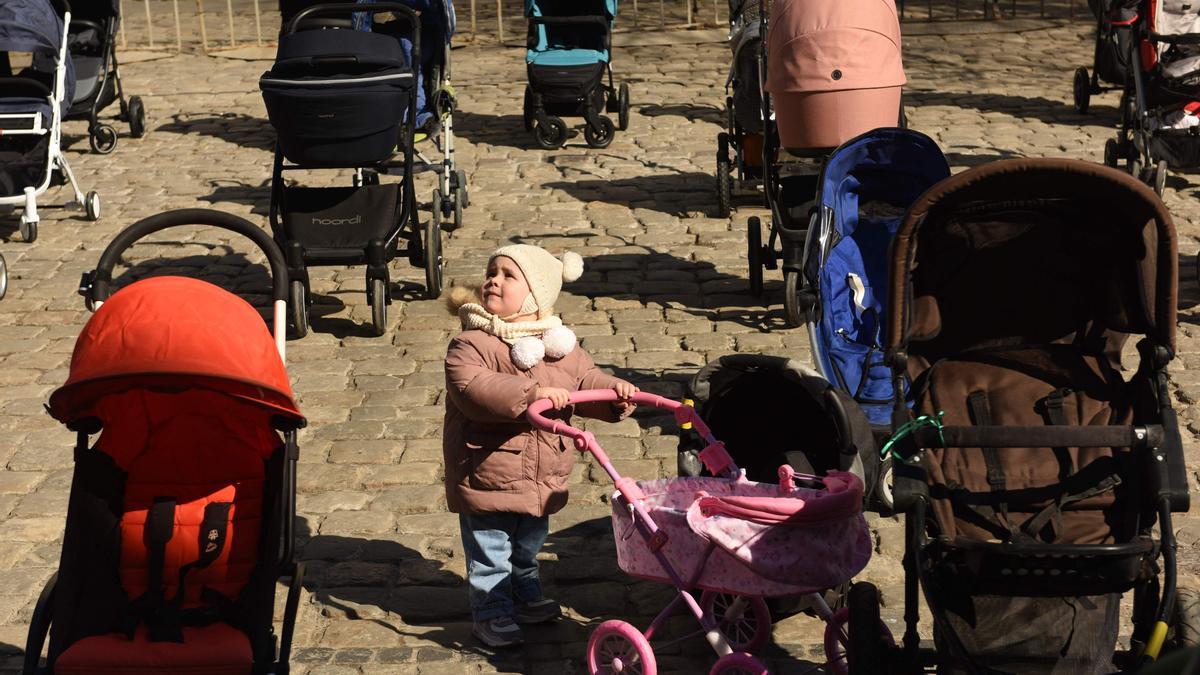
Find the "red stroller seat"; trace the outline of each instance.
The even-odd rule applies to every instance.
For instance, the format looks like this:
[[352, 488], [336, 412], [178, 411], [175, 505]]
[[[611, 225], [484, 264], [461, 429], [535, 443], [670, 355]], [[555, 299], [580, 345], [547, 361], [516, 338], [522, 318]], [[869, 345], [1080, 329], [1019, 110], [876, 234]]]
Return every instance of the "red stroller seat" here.
[[[214, 675], [285, 672], [302, 571], [291, 562], [295, 492], [296, 431], [305, 422], [294, 402], [278, 344], [253, 306], [216, 286], [192, 278], [158, 277], [135, 282], [106, 300], [112, 264], [135, 238], [169, 226], [200, 223], [248, 233], [267, 250], [275, 275], [276, 301], [285, 300], [287, 283], [281, 256], [264, 232], [243, 220], [212, 212], [195, 210], [162, 214], [136, 224], [113, 241], [92, 278], [91, 300], [100, 307], [77, 339], [67, 383], [51, 395], [49, 410], [79, 436], [59, 572], [39, 600], [27, 645], [26, 672], [34, 673], [47, 631], [50, 639], [46, 671], [61, 675], [163, 673]], [[293, 576], [279, 656], [273, 624], [275, 583], [280, 574]], [[89, 448], [89, 433], [100, 436]]]

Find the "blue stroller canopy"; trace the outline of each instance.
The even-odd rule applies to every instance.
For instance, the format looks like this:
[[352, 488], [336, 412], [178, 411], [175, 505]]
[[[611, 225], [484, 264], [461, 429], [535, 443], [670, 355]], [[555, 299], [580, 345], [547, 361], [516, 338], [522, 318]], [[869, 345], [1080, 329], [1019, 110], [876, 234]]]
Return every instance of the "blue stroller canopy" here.
[[[63, 19], [48, 0], [3, 0], [0, 4], [0, 51], [33, 53], [33, 70], [53, 77], [65, 31]], [[68, 107], [73, 99], [75, 84], [72, 64], [69, 57], [66, 61], [65, 93], [62, 104]]]
[[857, 398], [873, 425], [889, 423], [894, 395], [890, 369], [883, 360], [885, 301], [888, 296], [888, 252], [905, 210], [927, 189], [949, 175], [948, 163], [937, 145], [925, 135], [908, 130], [888, 128], [874, 130], [844, 143], [827, 158], [818, 190], [820, 214], [806, 247], [805, 278], [819, 292], [820, 317], [813, 327], [814, 353], [821, 370], [835, 385]]
[[610, 29], [617, 10], [617, 0], [526, 0], [526, 17], [602, 17], [608, 20], [609, 25], [605, 27], [593, 24], [548, 25], [543, 24], [531, 25], [531, 33], [536, 30], [536, 39], [527, 51], [526, 60], [528, 64], [540, 66], [585, 66], [608, 62], [610, 57], [604, 37]]

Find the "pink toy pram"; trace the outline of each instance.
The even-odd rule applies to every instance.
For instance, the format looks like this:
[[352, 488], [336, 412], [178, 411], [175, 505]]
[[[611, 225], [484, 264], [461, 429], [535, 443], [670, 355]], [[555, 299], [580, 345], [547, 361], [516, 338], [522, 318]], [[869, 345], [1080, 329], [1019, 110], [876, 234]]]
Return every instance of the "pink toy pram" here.
[[[620, 476], [592, 434], [542, 415], [552, 404], [546, 399], [530, 405], [527, 416], [532, 426], [571, 438], [577, 450], [590, 452], [614, 481], [613, 524], [620, 568], [633, 576], [672, 584], [679, 592], [643, 633], [625, 621], [607, 620], [594, 630], [587, 645], [588, 673], [657, 673], [655, 658], [649, 640], [682, 603], [697, 617], [706, 638], [720, 657], [710, 673], [762, 675], [769, 671], [752, 653], [767, 644], [772, 622], [763, 596], [805, 594], [817, 616], [826, 622], [825, 652], [833, 673], [847, 674], [847, 610], [832, 611], [820, 591], [844, 583], [865, 567], [873, 547], [861, 509], [863, 485], [854, 474], [834, 471], [823, 477], [795, 474], [789, 466], [780, 467], [780, 485], [749, 482], [692, 407], [653, 394], [639, 393], [631, 401], [672, 411], [678, 423], [690, 423], [710, 445], [699, 455], [714, 477], [690, 477], [640, 481]], [[615, 390], [584, 390], [571, 394], [571, 403], [619, 400]], [[879, 638], [892, 639], [885, 627], [881, 627]], [[703, 591], [698, 602], [690, 592], [696, 589]]]

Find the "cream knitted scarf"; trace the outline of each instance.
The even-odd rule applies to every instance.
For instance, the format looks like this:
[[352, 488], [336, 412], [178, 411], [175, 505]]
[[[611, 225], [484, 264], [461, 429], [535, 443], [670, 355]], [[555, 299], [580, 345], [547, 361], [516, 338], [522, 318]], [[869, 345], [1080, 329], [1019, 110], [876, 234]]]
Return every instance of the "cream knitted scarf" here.
[[459, 307], [458, 313], [464, 329], [478, 329], [495, 336], [511, 346], [510, 354], [515, 364], [523, 370], [528, 370], [548, 356], [559, 359], [574, 349], [577, 340], [574, 333], [564, 326], [560, 318], [555, 315], [532, 321], [514, 322], [505, 320], [513, 317], [500, 317], [487, 311], [484, 307], [476, 303], [465, 303]]

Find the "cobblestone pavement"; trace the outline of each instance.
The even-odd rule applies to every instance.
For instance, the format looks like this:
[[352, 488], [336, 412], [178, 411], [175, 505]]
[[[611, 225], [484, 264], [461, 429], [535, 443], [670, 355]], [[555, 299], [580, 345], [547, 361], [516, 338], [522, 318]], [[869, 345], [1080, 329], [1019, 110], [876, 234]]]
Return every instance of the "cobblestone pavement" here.
[[[525, 651], [490, 654], [471, 644], [456, 517], [444, 511], [439, 448], [444, 346], [457, 327], [438, 302], [416, 300], [421, 271], [397, 260], [397, 296], [386, 338], [369, 338], [361, 327], [368, 319], [362, 269], [314, 269], [314, 332], [288, 346], [289, 369], [310, 425], [303, 433], [300, 477], [301, 557], [309, 566], [294, 655], [299, 673], [580, 672], [588, 628], [604, 618], [622, 617], [642, 626], [666, 601], [665, 588], [625, 578], [616, 567], [603, 475], [587, 461], [577, 463], [570, 505], [554, 518], [542, 565], [552, 595], [563, 602], [570, 616], [553, 628], [532, 632]], [[538, 151], [520, 125], [521, 51], [470, 47], [453, 53], [461, 101], [459, 159], [470, 179], [472, 202], [465, 226], [446, 241], [449, 281], [474, 282], [490, 249], [519, 240], [583, 254], [588, 272], [565, 293], [559, 309], [600, 364], [654, 391], [674, 396], [697, 367], [728, 351], [773, 353], [808, 359], [806, 334], [783, 326], [778, 272], [769, 273], [767, 305], [748, 295], [744, 257], [746, 217], [764, 213], [747, 198], [731, 220], [714, 218], [713, 161], [728, 56], [722, 44], [683, 44], [617, 50], [617, 75], [631, 84], [635, 109], [630, 128], [605, 150], [588, 150], [577, 135], [562, 151]], [[10, 295], [0, 303], [0, 528], [0, 649], [15, 669], [38, 589], [56, 568], [70, 476], [72, 437], [41, 411], [49, 392], [65, 380], [71, 347], [87, 316], [74, 289], [117, 229], [162, 209], [211, 205], [265, 223], [272, 138], [255, 81], [267, 64], [186, 55], [126, 66], [126, 90], [145, 97], [153, 131], [141, 141], [123, 138], [112, 156], [87, 155], [82, 123], [68, 123], [69, 158], [84, 187], [101, 192], [105, 218], [93, 225], [71, 212], [46, 210], [37, 243], [21, 243], [13, 216], [0, 220], [0, 249], [10, 262]], [[1097, 160], [1117, 118], [1116, 93], [1099, 96], [1086, 117], [1069, 108], [1071, 69], [1091, 61], [1090, 26], [1080, 23], [1046, 30], [960, 35], [910, 35], [905, 43], [910, 124], [939, 141], [957, 170], [1008, 156], [1067, 156]], [[266, 284], [260, 256], [214, 234], [184, 230], [132, 249], [133, 277], [155, 268], [191, 270], [231, 287], [261, 294]], [[660, 417], [592, 427], [621, 470], [640, 479], [668, 475], [675, 469], [673, 428]], [[1200, 295], [1189, 271], [1181, 287], [1180, 354], [1172, 376], [1183, 417], [1193, 485], [1200, 425]], [[767, 655], [778, 672], [805, 672], [819, 662], [820, 623], [798, 615], [780, 622]], [[882, 586], [886, 619], [899, 634], [900, 523], [873, 517], [878, 552], [862, 577]], [[1198, 180], [1173, 175], [1165, 199], [1176, 218], [1182, 251], [1190, 257], [1200, 246]], [[660, 665], [670, 672], [706, 672], [712, 656], [702, 641], [694, 638], [660, 651]], [[1195, 580], [1200, 522], [1184, 518], [1179, 529], [1185, 580]], [[679, 636], [691, 629], [682, 619], [670, 627]], [[424, 181], [419, 196], [428, 200], [433, 183]]]

